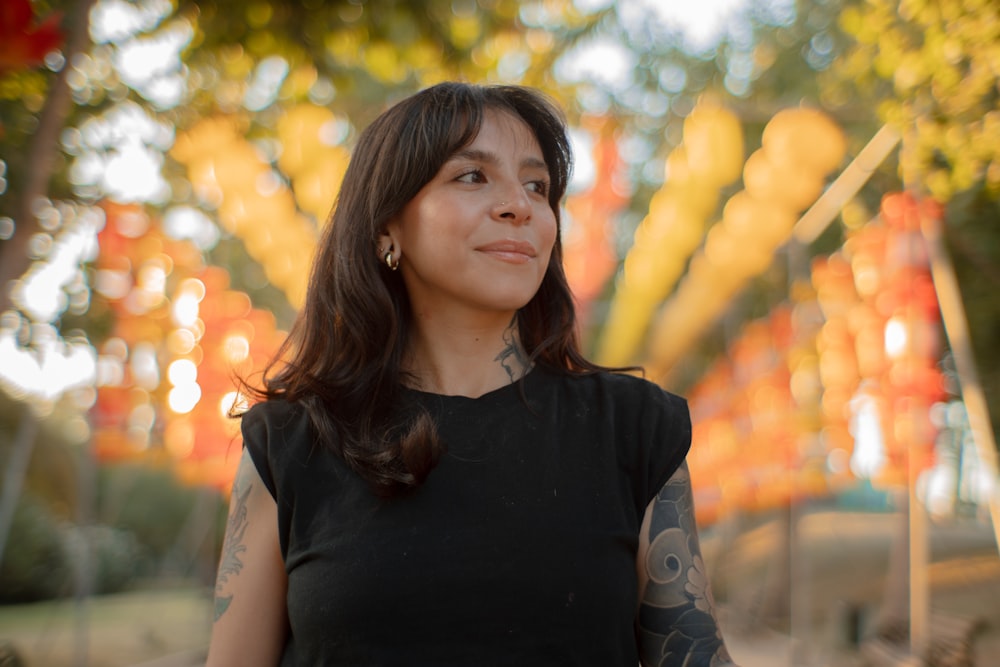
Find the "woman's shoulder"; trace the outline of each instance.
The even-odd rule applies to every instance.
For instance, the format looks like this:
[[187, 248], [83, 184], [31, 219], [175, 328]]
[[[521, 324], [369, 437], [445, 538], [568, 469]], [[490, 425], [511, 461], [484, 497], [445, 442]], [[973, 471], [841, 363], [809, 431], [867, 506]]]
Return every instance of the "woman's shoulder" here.
[[615, 402], [638, 403], [650, 402], [684, 410], [688, 409], [686, 399], [667, 390], [643, 376], [630, 373], [606, 370], [580, 374], [565, 374], [566, 381], [585, 391], [609, 398]]
[[308, 425], [309, 417], [307, 409], [301, 402], [291, 401], [278, 397], [260, 401], [254, 404], [241, 415], [244, 430], [248, 429], [283, 430]]
[[691, 421], [687, 401], [646, 378], [633, 374], [601, 370], [597, 372], [576, 375], [564, 374], [565, 397], [574, 405], [572, 422], [577, 429], [590, 429], [596, 432], [611, 433], [618, 456], [636, 484], [636, 508], [641, 513], [650, 499], [682, 462], [691, 444]]

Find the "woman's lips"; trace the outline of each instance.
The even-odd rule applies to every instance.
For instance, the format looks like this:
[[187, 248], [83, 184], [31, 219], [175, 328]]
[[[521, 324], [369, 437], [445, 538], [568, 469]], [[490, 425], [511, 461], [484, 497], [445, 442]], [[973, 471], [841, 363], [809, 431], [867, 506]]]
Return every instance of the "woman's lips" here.
[[528, 242], [512, 240], [504, 240], [491, 243], [478, 247], [477, 250], [484, 253], [506, 262], [519, 264], [527, 262], [536, 257], [537, 254], [533, 246]]

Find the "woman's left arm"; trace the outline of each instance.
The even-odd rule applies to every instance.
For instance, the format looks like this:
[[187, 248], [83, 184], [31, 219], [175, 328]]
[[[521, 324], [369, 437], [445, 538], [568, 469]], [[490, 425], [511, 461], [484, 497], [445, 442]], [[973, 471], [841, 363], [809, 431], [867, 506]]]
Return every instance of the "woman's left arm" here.
[[718, 667], [735, 664], [727, 651], [717, 620], [714, 602], [700, 550], [693, 505], [693, 496], [687, 464], [683, 463], [646, 508], [640, 533], [637, 566], [639, 581], [639, 606], [637, 618], [637, 634], [641, 664], [645, 667]]

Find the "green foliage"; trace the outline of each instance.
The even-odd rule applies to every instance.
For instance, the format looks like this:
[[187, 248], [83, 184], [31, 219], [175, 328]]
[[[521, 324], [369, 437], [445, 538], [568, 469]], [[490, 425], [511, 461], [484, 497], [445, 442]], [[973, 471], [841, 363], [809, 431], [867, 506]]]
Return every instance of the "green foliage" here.
[[344, 0], [329, 2], [243, 2], [239, 0], [189, 0], [179, 3], [177, 14], [195, 26], [195, 36], [185, 59], [196, 80], [213, 81], [214, 85], [202, 87], [191, 102], [199, 108], [237, 111], [256, 68], [267, 58], [279, 57], [289, 68], [278, 95], [279, 103], [301, 101], [309, 97], [321, 103], [336, 100], [334, 106], [360, 126], [368, 123], [393, 97], [414, 91], [434, 79], [462, 77], [481, 80], [496, 61], [483, 51], [494, 34], [522, 29], [517, 21], [518, 3], [508, 0], [493, 0], [484, 3], [432, 0], [422, 3], [383, 0], [361, 3]]
[[0, 568], [0, 603], [28, 602], [64, 596], [71, 592], [73, 583], [73, 572], [59, 520], [37, 498], [24, 494], [15, 512], [7, 545]]
[[25, 493], [16, 509], [7, 545], [0, 568], [0, 604], [30, 602], [69, 596], [80, 584], [90, 593], [103, 594], [121, 591], [135, 580], [140, 562], [141, 548], [132, 533], [105, 525], [75, 526], [55, 516], [40, 499]]
[[144, 556], [143, 570], [153, 571], [171, 551], [195, 505], [198, 491], [181, 484], [169, 469], [145, 464], [117, 464], [104, 467], [99, 472], [97, 505], [101, 522], [133, 534]]
[[[62, 411], [56, 411], [45, 417], [38, 417], [22, 403], [0, 391], [0, 465], [5, 466], [11, 459], [16, 438], [22, 427], [23, 420], [34, 419], [39, 421], [29, 462], [23, 482], [25, 494], [33, 496], [58, 518], [67, 520], [77, 516], [80, 448], [67, 437]], [[0, 472], [6, 472], [6, 467], [0, 467]]]
[[879, 101], [878, 109], [881, 119], [900, 128], [905, 137], [901, 168], [909, 186], [918, 186], [943, 201], [984, 181], [992, 197], [1000, 196], [1000, 69], [1000, 6], [988, 0], [871, 0], [850, 3], [841, 14], [840, 25], [855, 40], [834, 71], [833, 84], [841, 90], [863, 91]]
[[139, 573], [143, 557], [143, 550], [131, 532], [105, 525], [69, 526], [65, 531], [75, 561], [80, 558], [88, 569], [81, 574], [87, 578], [87, 588], [95, 594], [108, 594], [122, 591], [131, 584]]
[[[92, 496], [81, 492], [92, 487], [86, 479], [94, 463], [84, 459], [87, 450], [64, 435], [64, 419], [55, 413], [42, 418], [0, 569], [0, 602], [30, 601], [64, 596], [74, 591], [76, 567], [83, 567], [84, 588], [94, 593], [116, 592], [130, 585], [137, 576], [155, 574], [172, 558], [202, 491], [182, 485], [169, 469], [148, 464], [119, 464], [98, 468]], [[24, 416], [24, 406], [0, 394], [0, 463], [10, 461], [12, 438]], [[214, 561], [219, 529], [225, 517], [213, 514], [206, 519], [209, 525], [203, 544], [194, 545], [204, 563]], [[79, 523], [80, 516], [92, 516], [96, 523]], [[187, 568], [193, 558], [185, 554]]]

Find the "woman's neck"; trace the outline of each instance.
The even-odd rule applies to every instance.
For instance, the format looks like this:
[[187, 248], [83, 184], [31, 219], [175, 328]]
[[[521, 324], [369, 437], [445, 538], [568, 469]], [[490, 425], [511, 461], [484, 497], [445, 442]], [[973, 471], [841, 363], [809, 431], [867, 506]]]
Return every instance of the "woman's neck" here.
[[410, 374], [413, 387], [420, 390], [447, 395], [460, 395], [474, 398], [519, 380], [530, 368], [527, 356], [521, 344], [515, 316], [506, 325], [490, 323], [464, 327], [438, 321], [416, 320], [410, 338], [404, 367]]

